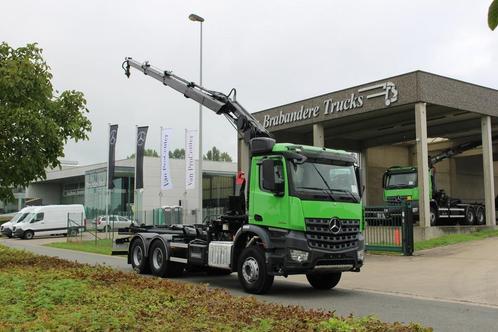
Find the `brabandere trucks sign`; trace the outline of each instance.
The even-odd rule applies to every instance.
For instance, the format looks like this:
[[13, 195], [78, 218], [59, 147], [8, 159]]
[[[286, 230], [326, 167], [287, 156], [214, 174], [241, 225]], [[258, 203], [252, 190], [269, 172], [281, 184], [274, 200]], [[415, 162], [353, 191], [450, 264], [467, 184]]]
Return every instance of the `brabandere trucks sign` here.
[[[388, 82], [381, 83], [358, 89], [358, 93], [351, 93], [350, 97], [342, 100], [333, 100], [332, 98], [324, 100], [323, 105], [323, 114], [327, 115], [357, 109], [363, 107], [365, 100], [379, 97], [383, 97], [384, 99], [385, 106], [389, 106], [398, 100], [398, 90], [393, 82], [388, 81]], [[278, 115], [273, 116], [269, 115], [265, 115], [263, 121], [264, 128], [268, 128], [281, 125], [310, 119], [319, 116], [322, 109], [320, 105], [315, 105], [317, 106], [307, 107], [301, 106], [299, 110], [291, 112], [285, 112], [281, 111]], [[365, 92], [369, 92], [370, 94], [364, 95]]]
[[185, 185], [186, 189], [195, 189], [195, 180], [196, 176], [195, 162], [195, 158], [197, 130], [186, 130], [185, 155], [186, 168], [186, 172]]
[[168, 190], [173, 188], [173, 184], [171, 179], [169, 161], [170, 141], [172, 134], [172, 128], [162, 128], [161, 135], [161, 190]]

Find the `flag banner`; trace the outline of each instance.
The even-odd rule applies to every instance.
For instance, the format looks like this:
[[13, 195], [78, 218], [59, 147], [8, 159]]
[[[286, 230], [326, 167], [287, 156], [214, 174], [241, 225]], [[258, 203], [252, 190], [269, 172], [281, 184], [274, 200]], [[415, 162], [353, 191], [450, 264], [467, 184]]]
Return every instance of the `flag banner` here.
[[113, 181], [115, 170], [115, 149], [117, 138], [118, 125], [116, 124], [114, 125], [110, 125], [109, 128], [109, 140], [108, 145], [109, 143], [108, 150], [109, 154], [108, 155], [108, 160], [107, 181], [107, 188], [109, 189], [113, 189], [114, 187]]
[[195, 151], [197, 151], [197, 130], [186, 130], [185, 147], [185, 152], [186, 174], [186, 183], [185, 185], [186, 189], [195, 189], [196, 168], [195, 163]]
[[143, 127], [138, 127], [137, 130], [136, 154], [136, 162], [135, 167], [136, 170], [135, 189], [143, 189], [143, 165], [145, 149], [145, 145], [148, 128], [148, 126]]
[[170, 128], [162, 128], [161, 133], [161, 182], [160, 187], [161, 185], [161, 190], [168, 190], [173, 188], [173, 185], [170, 172], [169, 160], [170, 142], [173, 130]]

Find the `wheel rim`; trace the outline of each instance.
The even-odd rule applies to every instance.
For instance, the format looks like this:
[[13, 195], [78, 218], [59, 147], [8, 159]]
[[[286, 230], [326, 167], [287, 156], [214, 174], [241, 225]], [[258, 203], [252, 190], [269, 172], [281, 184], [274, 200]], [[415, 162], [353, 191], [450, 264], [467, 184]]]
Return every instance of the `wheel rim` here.
[[479, 209], [477, 213], [477, 220], [479, 224], [482, 224], [484, 220], [484, 215], [482, 209]]
[[255, 283], [259, 278], [259, 265], [255, 258], [251, 257], [247, 257], [242, 266], [242, 273], [245, 281], [251, 284]]
[[153, 253], [152, 260], [154, 269], [159, 270], [162, 266], [164, 259], [164, 257], [161, 249], [156, 247]]
[[33, 237], [33, 233], [31, 232], [27, 232], [26, 235], [27, 240], [28, 239], [32, 239]]
[[135, 266], [139, 266], [141, 263], [143, 258], [143, 254], [141, 246], [137, 245], [136, 245], [133, 251], [133, 261]]

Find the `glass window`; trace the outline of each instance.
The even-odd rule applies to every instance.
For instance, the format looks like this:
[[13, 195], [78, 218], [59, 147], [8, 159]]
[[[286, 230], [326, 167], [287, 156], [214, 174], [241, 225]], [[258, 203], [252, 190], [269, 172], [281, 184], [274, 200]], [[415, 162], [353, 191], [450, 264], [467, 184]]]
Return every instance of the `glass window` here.
[[[283, 169], [283, 165], [281, 161], [282, 160], [275, 160], [274, 169], [275, 182], [276, 184], [280, 184], [285, 182]], [[270, 189], [264, 187], [263, 184], [263, 173], [262, 164], [259, 169], [260, 181], [260, 188], [264, 190], [268, 190]]]
[[391, 174], [388, 176], [387, 183], [387, 187], [395, 188], [397, 187], [401, 188], [402, 187], [407, 187], [416, 186], [417, 184], [417, 173], [399, 173], [397, 174]]
[[43, 221], [44, 217], [44, 213], [42, 212], [36, 214], [31, 222], [32, 223], [36, 222]]

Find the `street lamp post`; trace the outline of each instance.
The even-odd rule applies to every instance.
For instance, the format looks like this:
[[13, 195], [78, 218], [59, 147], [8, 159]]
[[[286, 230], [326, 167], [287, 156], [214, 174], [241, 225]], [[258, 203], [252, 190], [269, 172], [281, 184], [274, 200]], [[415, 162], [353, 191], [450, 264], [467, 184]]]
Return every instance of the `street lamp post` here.
[[[197, 215], [197, 219], [198, 223], [202, 223], [202, 188], [203, 190], [202, 181], [202, 163], [203, 159], [202, 138], [202, 106], [203, 105], [199, 104], [199, 127], [198, 131], [199, 139], [199, 144], [198, 148], [199, 152], [199, 160], [198, 183], [198, 207], [199, 207]], [[190, 14], [189, 19], [194, 22], [200, 22], [200, 76], [199, 85], [202, 86], [202, 65], [203, 37], [202, 29], [204, 20], [205, 19], [195, 14]]]

